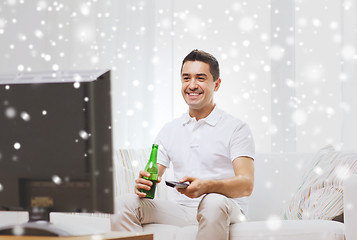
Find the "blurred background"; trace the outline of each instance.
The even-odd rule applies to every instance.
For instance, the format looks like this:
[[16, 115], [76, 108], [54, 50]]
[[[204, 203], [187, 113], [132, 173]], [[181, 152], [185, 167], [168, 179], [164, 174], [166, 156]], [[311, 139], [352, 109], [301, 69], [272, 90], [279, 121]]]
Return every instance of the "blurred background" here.
[[260, 152], [308, 152], [315, 151], [328, 143], [343, 149], [356, 149], [357, 137], [357, 75], [356, 56], [357, 34], [356, 1], [348, 0], [331, 1], [325, 0], [252, 0], [248, 1], [238, 0], [225, 1], [203, 0], [56, 0], [2, 0], [0, 4], [0, 73], [77, 70], [112, 69], [112, 99], [114, 142], [114, 148], [150, 147], [156, 135], [164, 123], [188, 111], [180, 92], [180, 69], [182, 60], [192, 49], [201, 49], [211, 53], [220, 61], [222, 85], [215, 98], [218, 106], [249, 124], [255, 138], [256, 150]]

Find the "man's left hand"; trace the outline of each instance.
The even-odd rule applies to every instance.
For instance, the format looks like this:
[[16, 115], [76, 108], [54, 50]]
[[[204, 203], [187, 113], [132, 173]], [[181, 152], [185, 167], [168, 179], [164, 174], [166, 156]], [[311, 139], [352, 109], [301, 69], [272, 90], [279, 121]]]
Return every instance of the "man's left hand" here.
[[180, 180], [180, 182], [189, 182], [190, 184], [187, 188], [181, 189], [183, 188], [177, 188], [177, 191], [187, 196], [187, 197], [194, 198], [200, 197], [202, 195], [208, 193], [208, 180], [205, 180], [197, 178], [185, 176], [185, 177]]

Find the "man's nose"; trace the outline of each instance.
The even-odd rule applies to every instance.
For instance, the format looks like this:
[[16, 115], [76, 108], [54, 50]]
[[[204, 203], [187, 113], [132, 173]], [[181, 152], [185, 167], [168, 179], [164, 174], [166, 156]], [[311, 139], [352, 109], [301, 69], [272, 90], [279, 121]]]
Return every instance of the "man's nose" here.
[[189, 88], [192, 89], [196, 89], [197, 87], [197, 83], [196, 79], [191, 79], [189, 84]]

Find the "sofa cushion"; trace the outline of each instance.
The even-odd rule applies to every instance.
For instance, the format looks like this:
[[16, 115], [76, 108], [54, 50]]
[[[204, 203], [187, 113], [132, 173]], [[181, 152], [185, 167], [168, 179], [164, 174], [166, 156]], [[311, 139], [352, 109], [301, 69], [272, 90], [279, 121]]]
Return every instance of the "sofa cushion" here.
[[299, 188], [292, 199], [289, 205], [283, 210], [283, 218], [288, 219], [323, 219], [330, 220], [343, 213], [343, 182], [346, 177], [353, 173], [357, 173], [357, 153], [353, 152], [345, 152], [337, 151], [330, 145], [323, 148], [318, 152], [313, 160], [306, 170]]
[[266, 240], [266, 239], [283, 240], [344, 240], [344, 225], [338, 222], [322, 220], [308, 220], [304, 221], [298, 220], [284, 220], [280, 221], [276, 220], [273, 221], [244, 222], [232, 225], [230, 229], [230, 240]]
[[[153, 233], [154, 235], [154, 240], [164, 240], [177, 239], [176, 236], [177, 232], [179, 232], [181, 227], [171, 225], [161, 224], [144, 224], [143, 227], [144, 232]], [[188, 240], [190, 239], [185, 239]]]
[[[253, 192], [249, 200], [249, 210], [247, 214], [248, 220], [253, 221], [266, 220], [274, 216], [280, 216], [284, 205], [290, 202], [291, 199], [300, 185], [305, 166], [311, 161], [315, 154], [311, 153], [261, 153], [257, 152], [254, 163], [255, 171], [254, 187]], [[262, 204], [262, 199], [264, 199], [264, 204]]]
[[[342, 223], [322, 220], [308, 220], [304, 221], [296, 220], [275, 220], [271, 221], [265, 221], [245, 222], [233, 224], [230, 227], [230, 240], [265, 240], [269, 239], [280, 240], [344, 240], [344, 226]], [[154, 240], [195, 240], [198, 226], [196, 225], [180, 227], [162, 224], [148, 224], [144, 226], [144, 231], [147, 232], [154, 233]]]

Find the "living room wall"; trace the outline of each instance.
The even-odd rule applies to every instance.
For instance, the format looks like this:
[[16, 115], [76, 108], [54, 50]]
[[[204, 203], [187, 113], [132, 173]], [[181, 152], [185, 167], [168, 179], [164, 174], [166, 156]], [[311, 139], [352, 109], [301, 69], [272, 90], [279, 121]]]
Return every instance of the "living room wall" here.
[[188, 52], [195, 48], [203, 49], [215, 55], [220, 62], [222, 73], [222, 86], [216, 97], [218, 106], [249, 123], [255, 137], [257, 151], [292, 152], [305, 152], [314, 151], [326, 144], [333, 144], [341, 148], [356, 148], [357, 99], [354, 95], [357, 89], [356, 72], [356, 2], [347, 0], [335, 1], [278, 0], [224, 1], [160, 0], [144, 1], [140, 0], [98, 1], [71, 0], [46, 1], [5, 0], [0, 5], [0, 73], [32, 71], [47, 71], [104, 68], [112, 69], [113, 103], [113, 127], [115, 148], [149, 147], [156, 134], [164, 123], [186, 111], [180, 92], [179, 71], [182, 59]]

